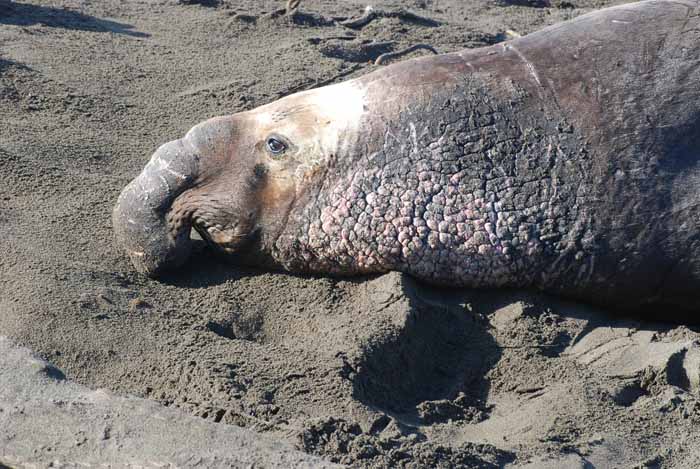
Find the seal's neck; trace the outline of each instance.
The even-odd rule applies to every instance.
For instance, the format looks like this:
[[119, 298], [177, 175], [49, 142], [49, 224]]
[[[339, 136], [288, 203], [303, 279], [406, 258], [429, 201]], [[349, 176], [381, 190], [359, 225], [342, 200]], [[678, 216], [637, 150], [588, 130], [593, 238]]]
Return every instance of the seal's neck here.
[[[272, 255], [287, 270], [342, 274], [366, 274], [399, 269], [431, 283], [472, 286], [518, 286], [535, 284], [542, 275], [543, 265], [581, 238], [586, 216], [575, 202], [583, 188], [570, 186], [570, 172], [582, 169], [569, 165], [570, 155], [580, 147], [574, 136], [564, 132], [541, 111], [522, 112], [528, 98], [515, 92], [506, 100], [496, 96], [483, 84], [472, 78], [461, 83], [395, 103], [364, 123], [366, 138], [326, 173], [306, 199], [292, 210], [285, 232], [277, 239]], [[514, 116], [529, 116], [525, 123]]]

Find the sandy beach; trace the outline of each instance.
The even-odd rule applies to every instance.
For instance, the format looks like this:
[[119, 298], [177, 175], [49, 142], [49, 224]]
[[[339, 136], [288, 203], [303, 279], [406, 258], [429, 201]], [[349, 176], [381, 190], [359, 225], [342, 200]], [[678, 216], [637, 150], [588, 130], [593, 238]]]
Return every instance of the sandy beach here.
[[[202, 3], [172, 0], [0, 1], [0, 334], [56, 366], [71, 384], [147, 400], [221, 426], [241, 427], [328, 462], [363, 468], [497, 468], [687, 468], [700, 466], [700, 329], [694, 326], [651, 322], [527, 291], [437, 290], [398, 272], [371, 278], [304, 277], [239, 267], [220, 261], [202, 242], [185, 268], [156, 281], [137, 274], [115, 244], [110, 217], [120, 190], [142, 170], [155, 149], [207, 118], [249, 110], [292, 93], [360, 76], [380, 66], [373, 63], [377, 56], [423, 42], [442, 53], [494, 44], [597, 9], [625, 2], [601, 0], [375, 0], [371, 6], [387, 13], [411, 11], [417, 16], [389, 14], [354, 29], [340, 21], [362, 15], [368, 1], [302, 0], [297, 17], [283, 15], [284, 2], [265, 0], [223, 0]], [[22, 467], [17, 461], [0, 450], [0, 467]], [[0, 429], [0, 444], [11, 441], [11, 429]], [[50, 461], [53, 456], [36, 451], [36, 461]], [[419, 50], [401, 61], [427, 53]]]

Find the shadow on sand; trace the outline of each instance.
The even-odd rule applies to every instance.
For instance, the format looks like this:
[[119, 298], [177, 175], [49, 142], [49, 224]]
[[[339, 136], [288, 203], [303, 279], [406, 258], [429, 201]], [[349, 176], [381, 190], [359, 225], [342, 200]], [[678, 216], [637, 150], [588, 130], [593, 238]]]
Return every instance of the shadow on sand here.
[[34, 5], [5, 0], [0, 0], [0, 24], [27, 26], [39, 24], [50, 27], [99, 32], [109, 32], [142, 38], [149, 37], [146, 33], [134, 31], [132, 25], [109, 20], [101, 19], [75, 11], [62, 8]]

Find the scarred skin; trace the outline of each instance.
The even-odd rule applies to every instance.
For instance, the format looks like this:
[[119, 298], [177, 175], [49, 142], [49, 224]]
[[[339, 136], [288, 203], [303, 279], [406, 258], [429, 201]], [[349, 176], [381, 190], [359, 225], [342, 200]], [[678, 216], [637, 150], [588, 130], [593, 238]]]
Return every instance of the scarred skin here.
[[[495, 46], [403, 62], [344, 83], [294, 95], [248, 112], [212, 119], [194, 128], [185, 138], [162, 146], [139, 177], [124, 190], [113, 214], [117, 238], [139, 270], [154, 275], [184, 263], [189, 253], [189, 227], [194, 226], [211, 244], [241, 261], [290, 271], [342, 275], [402, 271], [433, 284], [476, 287], [530, 287], [623, 309], [648, 310], [667, 305], [693, 312], [700, 306], [700, 194], [700, 2], [651, 1], [604, 10]], [[271, 135], [287, 148], [278, 156], [266, 147]]]

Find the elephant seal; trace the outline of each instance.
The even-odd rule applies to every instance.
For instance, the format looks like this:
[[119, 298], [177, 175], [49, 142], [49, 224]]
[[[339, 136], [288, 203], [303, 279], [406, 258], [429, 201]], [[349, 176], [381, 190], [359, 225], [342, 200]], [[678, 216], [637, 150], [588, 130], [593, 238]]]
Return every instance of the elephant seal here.
[[382, 68], [359, 78], [289, 96], [250, 111], [211, 119], [194, 127], [184, 138], [160, 146], [141, 174], [124, 189], [112, 214], [116, 236], [138, 270], [153, 276], [181, 265], [189, 257], [191, 226], [211, 245], [243, 262], [295, 272], [347, 275], [402, 271], [431, 284], [476, 287], [529, 287], [594, 303], [638, 311], [670, 306], [691, 313], [700, 307], [700, 2], [691, 0], [667, 1], [658, 0], [620, 6], [595, 12], [521, 38], [488, 47], [411, 60]]

